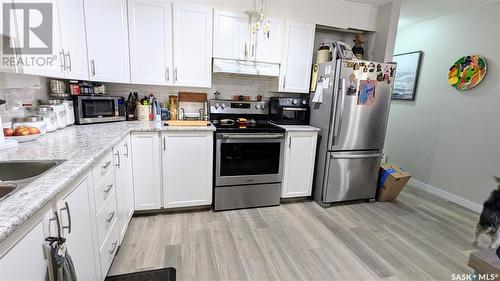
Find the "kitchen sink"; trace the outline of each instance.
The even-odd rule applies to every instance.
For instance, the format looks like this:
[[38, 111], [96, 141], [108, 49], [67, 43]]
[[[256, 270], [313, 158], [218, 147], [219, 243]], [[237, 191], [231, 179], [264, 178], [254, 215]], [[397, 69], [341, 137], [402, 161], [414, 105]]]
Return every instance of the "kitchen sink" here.
[[66, 160], [38, 160], [36, 161], [8, 161], [0, 162], [0, 201], [9, 195], [21, 189]]

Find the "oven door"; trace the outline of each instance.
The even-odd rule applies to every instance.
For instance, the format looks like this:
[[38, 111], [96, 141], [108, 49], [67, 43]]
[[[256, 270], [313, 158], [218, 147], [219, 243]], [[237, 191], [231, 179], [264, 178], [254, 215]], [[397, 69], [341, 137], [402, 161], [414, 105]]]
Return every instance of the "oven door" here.
[[251, 134], [238, 134], [218, 133], [216, 136], [216, 186], [239, 185], [270, 183], [279, 183], [282, 179], [282, 169], [284, 142], [284, 135], [279, 133]]

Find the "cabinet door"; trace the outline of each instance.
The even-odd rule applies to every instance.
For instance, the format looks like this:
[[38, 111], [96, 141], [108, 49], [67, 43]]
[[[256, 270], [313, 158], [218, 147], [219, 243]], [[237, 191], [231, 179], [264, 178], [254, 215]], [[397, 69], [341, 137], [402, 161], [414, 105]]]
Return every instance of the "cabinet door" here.
[[241, 60], [246, 59], [248, 50], [247, 49], [247, 45], [249, 25], [249, 17], [244, 13], [232, 12], [216, 10], [214, 13], [214, 44], [213, 57], [217, 58]]
[[[50, 77], [63, 78], [65, 69], [64, 54], [61, 45], [61, 37], [59, 27], [59, 15], [56, 0], [17, 0], [13, 2], [15, 10], [11, 11], [10, 34], [17, 39], [18, 47], [22, 48], [20, 53], [23, 60], [22, 73]], [[52, 29], [49, 34], [31, 32], [32, 25], [37, 25], [36, 21], [41, 26], [48, 21], [51, 21]], [[46, 12], [29, 12], [30, 16], [26, 17], [28, 9], [32, 9], [36, 11], [37, 5], [50, 5], [51, 14], [49, 16]]]
[[167, 1], [141, 0], [128, 0], [130, 48], [131, 68], [131, 79], [132, 83], [139, 84], [172, 85], [172, 16], [171, 3]]
[[133, 188], [132, 165], [132, 160], [131, 151], [130, 138], [128, 135], [125, 140], [122, 144], [122, 153], [123, 157], [122, 162], [122, 172], [123, 170], [122, 179], [123, 189], [126, 195], [125, 198], [126, 223], [128, 224], [134, 212], [134, 192]]
[[115, 184], [117, 207], [117, 223], [120, 234], [120, 241], [125, 233], [127, 228], [128, 222], [126, 218], [127, 211], [126, 210], [127, 194], [124, 183], [124, 179], [123, 177], [125, 173], [123, 163], [123, 154], [122, 143], [119, 143], [113, 150], [114, 161], [115, 180]]
[[163, 171], [164, 179], [163, 183], [165, 208], [182, 207], [205, 205], [210, 205], [212, 202], [212, 178], [213, 156], [213, 136], [212, 132], [184, 133], [172, 133], [162, 134], [163, 148]]
[[66, 66], [65, 77], [69, 79], [88, 80], [89, 78], [87, 54], [86, 36], [85, 27], [84, 9], [83, 0], [58, 0], [58, 6], [60, 27], [62, 46], [65, 56], [65, 60]]
[[136, 210], [148, 210], [161, 208], [160, 156], [159, 151], [159, 138], [157, 133], [134, 133], [132, 136], [132, 164], [135, 207]]
[[84, 4], [85, 10], [85, 15], [90, 79], [94, 81], [111, 82], [122, 82], [126, 83], [130, 82], [129, 55], [126, 0], [108, 0], [104, 1], [94, 0], [85, 0]]
[[45, 237], [43, 224], [40, 220], [28, 233], [7, 252], [0, 258], [0, 280], [25, 281], [25, 280], [36, 281], [44, 281], [47, 273], [47, 261], [45, 257], [43, 246]]
[[89, 179], [86, 177], [67, 195], [57, 202], [57, 209], [60, 217], [62, 236], [66, 238], [66, 243], [74, 264], [76, 273], [79, 280], [97, 280], [97, 272], [95, 264], [97, 257], [97, 245], [93, 244], [92, 220], [93, 216], [90, 206], [89, 194], [92, 193]]
[[314, 24], [308, 24], [292, 22], [287, 22], [286, 26], [285, 41], [285, 51], [282, 64], [280, 69], [279, 86], [280, 91], [286, 92], [309, 93], [309, 87], [312, 64], [312, 59], [315, 29]]
[[173, 21], [174, 47], [174, 86], [180, 86], [203, 87], [211, 87], [211, 68], [212, 46], [212, 13], [211, 9], [202, 7], [179, 4], [174, 4]]
[[288, 132], [285, 154], [284, 176], [283, 181], [282, 196], [283, 198], [292, 197], [302, 197], [311, 195], [313, 177], [316, 151], [317, 132]]
[[263, 32], [262, 28], [254, 34], [254, 45], [251, 49], [252, 55], [255, 61], [261, 62], [272, 63], [281, 63], [283, 52], [282, 48], [283, 44], [284, 30], [284, 20], [270, 18], [270, 30], [269, 35]]

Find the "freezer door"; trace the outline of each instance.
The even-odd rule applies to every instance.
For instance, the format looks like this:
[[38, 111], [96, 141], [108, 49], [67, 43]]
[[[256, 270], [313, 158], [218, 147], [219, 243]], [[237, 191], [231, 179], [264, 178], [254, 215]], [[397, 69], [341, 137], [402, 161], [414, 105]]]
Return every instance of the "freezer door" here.
[[[377, 81], [377, 76], [381, 73], [390, 69], [394, 65], [365, 61], [342, 61], [337, 64], [337, 74], [338, 76], [335, 91], [339, 94], [333, 95], [337, 98], [334, 106], [333, 119], [329, 133], [329, 150], [367, 150], [382, 149], [384, 144], [387, 123], [392, 92], [392, 88], [394, 77], [388, 77], [389, 79], [381, 81]], [[358, 64], [359, 69], [354, 70], [353, 64]], [[383, 71], [377, 72], [378, 68]], [[369, 71], [373, 68], [373, 72]], [[360, 65], [362, 62], [364, 66]]]
[[374, 151], [370, 152], [362, 151], [356, 151], [352, 152], [329, 152], [328, 159], [326, 180], [324, 183], [323, 203], [330, 203], [344, 201], [375, 198], [377, 181], [380, 164], [380, 159], [382, 155], [381, 151]]

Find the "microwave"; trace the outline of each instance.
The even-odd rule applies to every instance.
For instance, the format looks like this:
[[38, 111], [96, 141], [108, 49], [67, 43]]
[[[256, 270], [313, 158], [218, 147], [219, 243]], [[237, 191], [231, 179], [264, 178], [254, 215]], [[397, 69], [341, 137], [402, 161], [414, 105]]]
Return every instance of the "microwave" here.
[[309, 125], [310, 117], [310, 108], [309, 99], [305, 97], [271, 97], [269, 104], [269, 120], [277, 124], [284, 125]]
[[124, 121], [126, 120], [125, 107], [125, 100], [123, 97], [113, 96], [82, 95], [81, 95], [73, 96], [75, 119], [75, 124], [88, 124], [108, 122]]

